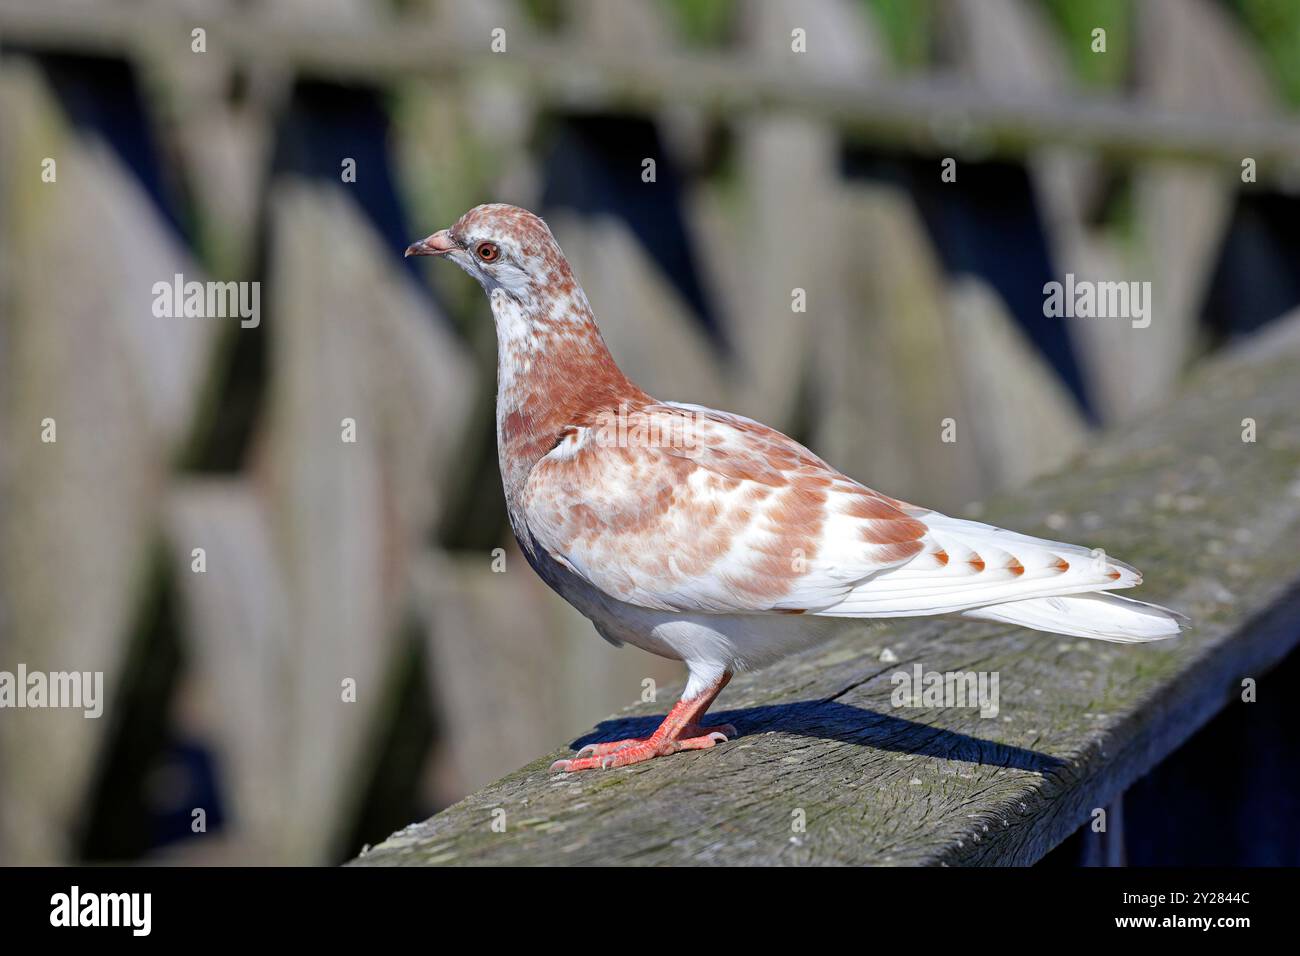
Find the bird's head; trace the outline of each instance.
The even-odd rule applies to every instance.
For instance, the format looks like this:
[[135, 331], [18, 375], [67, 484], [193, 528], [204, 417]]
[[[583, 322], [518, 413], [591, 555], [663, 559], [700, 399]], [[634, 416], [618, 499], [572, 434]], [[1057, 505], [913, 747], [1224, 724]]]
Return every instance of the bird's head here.
[[543, 220], [525, 209], [505, 204], [479, 205], [465, 213], [455, 224], [409, 246], [404, 255], [441, 256], [451, 260], [477, 280], [490, 297], [500, 291], [523, 303], [537, 302], [545, 297], [541, 293], [564, 294], [572, 291], [572, 273], [557, 243]]

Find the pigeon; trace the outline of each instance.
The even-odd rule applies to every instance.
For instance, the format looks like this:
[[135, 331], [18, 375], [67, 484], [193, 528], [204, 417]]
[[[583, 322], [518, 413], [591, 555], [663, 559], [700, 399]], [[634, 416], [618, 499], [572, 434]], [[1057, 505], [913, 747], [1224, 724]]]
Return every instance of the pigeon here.
[[589, 619], [603, 638], [685, 663], [689, 677], [682, 696], [652, 735], [590, 745], [551, 766], [554, 772], [621, 767], [682, 751], [709, 749], [738, 735], [734, 726], [704, 724], [704, 714], [737, 670], [757, 668], [875, 618], [952, 615], [1113, 642], [1134, 643], [1173, 637], [1183, 628], [1181, 614], [1111, 593], [1141, 584], [1138, 570], [1101, 552], [944, 515], [873, 490], [840, 472], [790, 437], [755, 420], [697, 405], [655, 399], [623, 375], [598, 330], [590, 304], [549, 227], [535, 214], [509, 204], [475, 206], [453, 225], [407, 247], [405, 255], [446, 257], [479, 282], [489, 299], [498, 341], [496, 428], [500, 468], [510, 524], [527, 562], [548, 585]]

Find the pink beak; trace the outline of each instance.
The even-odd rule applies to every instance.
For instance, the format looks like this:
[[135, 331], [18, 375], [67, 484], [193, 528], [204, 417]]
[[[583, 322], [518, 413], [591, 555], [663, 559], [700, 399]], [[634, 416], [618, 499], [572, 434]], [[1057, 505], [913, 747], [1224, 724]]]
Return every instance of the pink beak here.
[[444, 229], [433, 234], [424, 239], [412, 244], [406, 249], [404, 257], [417, 256], [430, 256], [441, 255], [458, 248], [457, 244], [452, 240], [449, 230]]

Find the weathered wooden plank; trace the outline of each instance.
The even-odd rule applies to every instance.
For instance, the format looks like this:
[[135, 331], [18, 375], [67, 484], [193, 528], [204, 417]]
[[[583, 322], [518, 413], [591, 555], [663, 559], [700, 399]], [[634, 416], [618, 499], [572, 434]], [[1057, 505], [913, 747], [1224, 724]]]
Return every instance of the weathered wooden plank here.
[[[277, 183], [272, 211], [270, 315], [275, 369], [251, 471], [264, 477], [266, 508], [290, 626], [278, 652], [287, 710], [280, 730], [295, 743], [284, 757], [282, 790], [298, 802], [295, 810], [279, 822], [281, 859], [313, 860], [325, 850], [322, 837], [356, 797], [358, 760], [364, 763], [385, 674], [402, 625], [408, 565], [438, 510], [440, 494], [453, 476], [454, 458], [438, 451], [458, 444], [474, 382], [464, 350], [397, 272], [396, 259], [373, 232], [353, 200], [342, 189], [287, 179]], [[329, 243], [303, 243], [301, 236], [331, 236]]]
[[[962, 385], [967, 357], [960, 352], [943, 270], [910, 197], [891, 184], [866, 184], [841, 192], [835, 233], [846, 252], [837, 259], [838, 271], [821, 291], [813, 290], [817, 327], [811, 335], [816, 373], [808, 387], [820, 412], [813, 427], [817, 451], [849, 474], [869, 476], [877, 487], [896, 489], [937, 508], [952, 510], [981, 496], [975, 444], [963, 434], [956, 443], [939, 441], [946, 418], [956, 419], [961, 430], [983, 414], [988, 406], [964, 403]], [[835, 294], [834, 308], [823, 312], [815, 299]]]
[[[801, 654], [761, 672], [740, 675], [720, 697], [717, 717], [735, 722], [743, 736], [719, 748], [607, 772], [561, 775], [546, 772], [558, 752], [544, 756], [433, 818], [397, 833], [356, 861], [364, 864], [705, 863], [931, 864], [1028, 863], [1037, 859], [1238, 696], [1242, 678], [1258, 679], [1295, 644], [1300, 552], [1294, 547], [1300, 519], [1300, 315], [1249, 350], [1213, 362], [1164, 410], [1109, 437], [1069, 470], [998, 500], [984, 514], [998, 523], [1103, 547], [1145, 569], [1144, 597], [1169, 604], [1192, 616], [1196, 627], [1173, 641], [1143, 646], [1118, 646], [978, 623], [922, 619], [888, 624]], [[917, 663], [932, 671], [986, 671], [1000, 675], [1000, 711], [994, 720], [970, 710], [891, 706], [892, 675]], [[582, 741], [649, 732], [669, 699], [665, 692], [658, 702], [605, 721]], [[1259, 441], [1243, 441], [1241, 420], [1256, 420]]]
[[[322, 846], [329, 835], [326, 826], [314, 818], [301, 820], [302, 791], [295, 787], [296, 737], [286, 731], [286, 716], [304, 709], [287, 675], [293, 672], [293, 626], [268, 510], [253, 482], [221, 478], [177, 482], [169, 492], [164, 530], [184, 615], [186, 648], [191, 664], [187, 716], [212, 745], [226, 774], [223, 795], [229, 823], [224, 834], [240, 852], [231, 857], [259, 864], [311, 861], [321, 856], [290, 855], [292, 834], [304, 828]], [[212, 849], [200, 841], [177, 852], [193, 851], [202, 859]], [[203, 547], [203, 572], [195, 573], [193, 548]]]
[[[556, 104], [585, 110], [684, 103], [727, 117], [758, 110], [781, 109], [820, 115], [885, 141], [932, 149], [942, 144], [1013, 156], [1042, 145], [1074, 145], [1122, 158], [1157, 157], [1203, 161], [1235, 168], [1244, 155], [1258, 159], [1261, 180], [1287, 176], [1300, 149], [1300, 127], [1293, 120], [1169, 110], [1093, 97], [990, 97], [958, 76], [880, 84], [807, 77], [791, 83], [789, 72], [706, 51], [651, 58], [590, 45], [576, 49], [558, 40], [510, 41], [508, 57], [492, 53], [486, 30], [477, 44], [435, 22], [396, 18], [370, 28], [315, 22], [309, 30], [298, 23], [257, 14], [208, 24], [210, 49], [219, 45], [247, 63], [275, 63], [342, 80], [384, 82], [403, 76], [442, 75], [491, 63]], [[0, 31], [15, 42], [119, 53], [147, 48], [149, 42], [188, 43], [191, 20], [165, 3], [88, 4], [67, 0], [11, 0], [0, 8]], [[479, 5], [454, 5], [457, 11]]]
[[[835, 271], [841, 261], [826, 250], [849, 245], [839, 226], [844, 200], [841, 170], [841, 132], [826, 116], [813, 111], [774, 111], [744, 118], [735, 124], [742, 184], [752, 199], [744, 205], [732, 247], [740, 252], [739, 273], [741, 278], [729, 317], [739, 370], [736, 409], [777, 427], [792, 427], [797, 417], [807, 363], [803, 359], [817, 338], [811, 331], [813, 320], [836, 310], [848, 312], [843, 297], [836, 297]], [[741, 11], [741, 31], [753, 61], [786, 73], [791, 83], [809, 79], [878, 82], [884, 66], [881, 45], [861, 12], [845, 5], [821, 3], [794, 8], [787, 4], [767, 2], [744, 5]], [[790, 34], [798, 26], [815, 36], [835, 36], [812, 58], [790, 54]], [[793, 299], [797, 288], [801, 302], [796, 309]]]
[[[949, 291], [950, 326], [960, 364], [965, 401], [957, 428], [966, 424], [974, 427], [957, 437], [957, 443], [973, 440], [981, 484], [981, 497], [999, 490], [1018, 487], [1037, 476], [1057, 471], [1079, 452], [1086, 440], [1087, 428], [1068, 390], [1009, 313], [1003, 301], [991, 287], [975, 276], [961, 276], [952, 281]], [[1034, 436], [1032, 443], [1025, 440], [1027, 433]]]
[[[1131, 342], [1128, 348], [1107, 347], [1109, 369], [1126, 383], [1111, 390], [1110, 402], [1122, 416], [1139, 413], [1165, 394], [1200, 346], [1200, 321], [1240, 190], [1249, 193], [1238, 176], [1230, 178], [1194, 164], [1144, 163], [1136, 168], [1133, 186], [1136, 229], [1146, 240], [1137, 262], [1143, 279], [1150, 277], [1159, 312], [1152, 326], [1153, 334]], [[1169, 109], [1199, 108], [1230, 115], [1265, 117], [1279, 108], [1267, 76], [1239, 19], [1212, 0], [1159, 0], [1140, 7], [1139, 96], [1143, 101]]]
[[[39, 864], [65, 859], [84, 820], [82, 800], [93, 779], [98, 751], [119, 713], [117, 696], [138, 592], [147, 571], [159, 491], [199, 401], [201, 381], [221, 322], [153, 314], [154, 282], [196, 269], [118, 156], [71, 126], [41, 74], [23, 61], [6, 61], [0, 72], [0, 259], [0, 568], [0, 660], [10, 672], [21, 662], [37, 670], [101, 671], [103, 719], [84, 719], [77, 711], [5, 710], [0, 724], [0, 854], [8, 863]], [[131, 237], [129, 241], [90, 241], [69, 256], [68, 236]]]

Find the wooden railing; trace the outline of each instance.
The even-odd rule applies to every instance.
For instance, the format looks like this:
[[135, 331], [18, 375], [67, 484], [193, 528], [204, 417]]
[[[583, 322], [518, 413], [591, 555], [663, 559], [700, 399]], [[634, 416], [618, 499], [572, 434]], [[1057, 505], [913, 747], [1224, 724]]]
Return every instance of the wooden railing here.
[[[1139, 566], [1147, 577], [1139, 596], [1168, 604], [1191, 617], [1194, 627], [1174, 640], [1148, 645], [1113, 645], [949, 618], [892, 622], [735, 678], [715, 707], [717, 720], [735, 723], [741, 736], [711, 751], [682, 754], [619, 770], [560, 775], [546, 769], [567, 747], [548, 753], [434, 817], [395, 834], [357, 859], [360, 864], [1026, 864], [1036, 861], [1115, 798], [1224, 707], [1243, 706], [1245, 682], [1260, 681], [1300, 638], [1300, 323], [1299, 316], [1245, 350], [1211, 363], [1163, 410], [1101, 442], [1065, 472], [993, 502], [980, 517], [1006, 526], [1098, 546]], [[976, 672], [999, 677], [998, 713], [896, 703], [894, 674]], [[658, 701], [602, 722], [572, 744], [649, 732], [677, 689], [664, 689]]]
[[996, 98], [957, 75], [913, 80], [835, 77], [802, 70], [793, 55], [785, 64], [742, 52], [629, 49], [620, 44], [550, 39], [506, 29], [506, 55], [493, 51], [491, 29], [484, 25], [474, 43], [467, 25], [418, 18], [356, 22], [278, 18], [272, 10], [208, 19], [156, 0], [127, 4], [86, 4], [70, 0], [6, 0], [0, 7], [0, 27], [10, 42], [127, 56], [186, 48], [191, 28], [203, 26], [211, 58], [230, 66], [267, 67], [338, 80], [386, 85], [403, 76], [455, 77], [485, 69], [505, 69], [516, 83], [556, 108], [629, 112], [684, 105], [729, 118], [779, 109], [868, 135], [871, 140], [930, 150], [940, 147], [1016, 156], [1036, 147], [1069, 145], [1124, 159], [1170, 159], [1217, 163], [1237, 171], [1244, 156], [1255, 158], [1263, 179], [1293, 175], [1300, 148], [1300, 123], [1277, 116], [1169, 109], [1136, 101], [1042, 90]]

